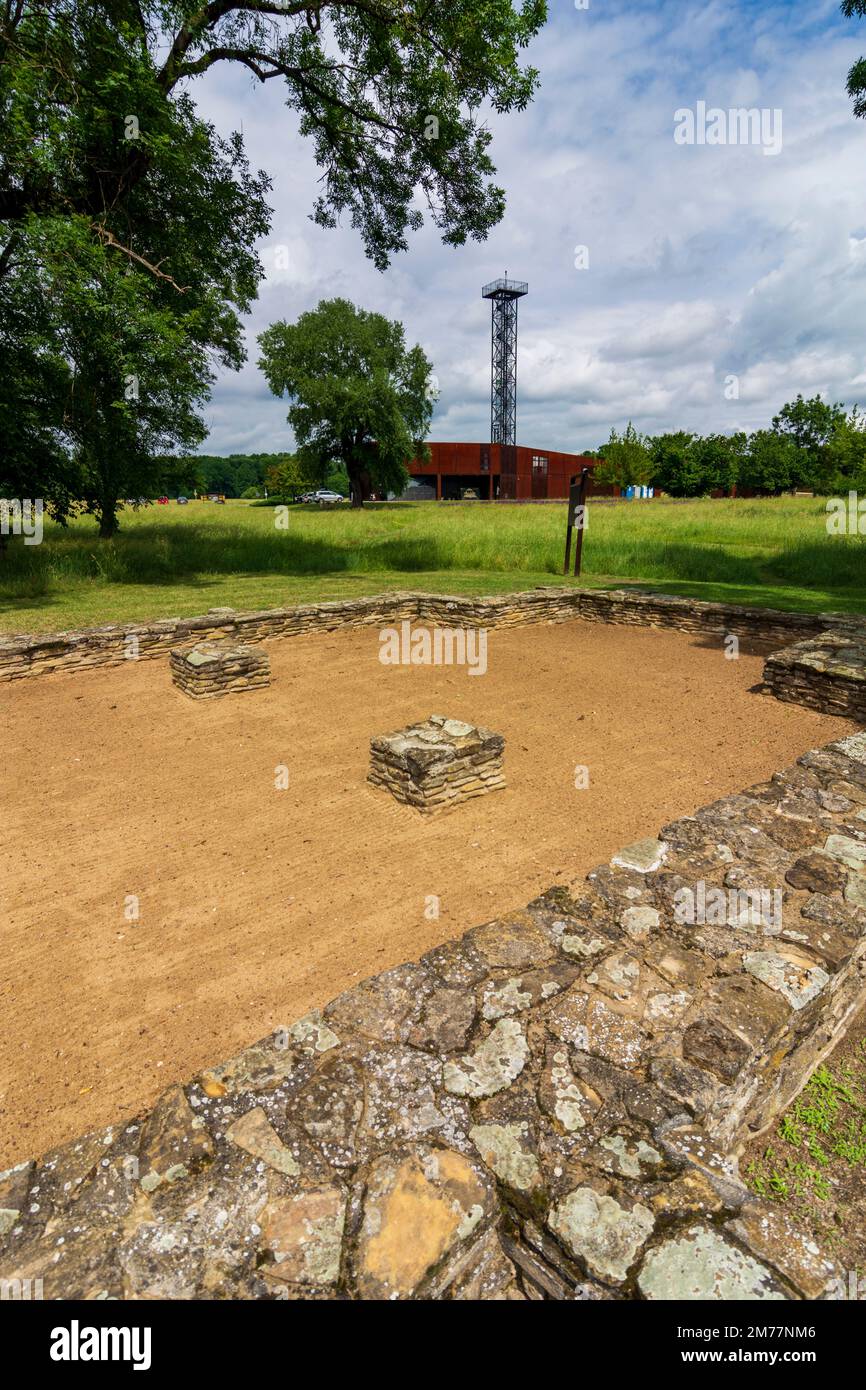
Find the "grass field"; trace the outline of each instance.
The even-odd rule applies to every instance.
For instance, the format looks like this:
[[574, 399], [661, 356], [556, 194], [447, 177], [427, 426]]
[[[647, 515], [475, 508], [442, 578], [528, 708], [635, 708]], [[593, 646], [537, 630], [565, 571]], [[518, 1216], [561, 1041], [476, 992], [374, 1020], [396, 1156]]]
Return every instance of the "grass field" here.
[[[357, 511], [291, 507], [287, 529], [277, 529], [273, 508], [236, 501], [223, 507], [196, 502], [122, 512], [122, 530], [112, 542], [99, 541], [92, 518], [78, 519], [65, 529], [48, 522], [42, 545], [26, 546], [14, 539], [0, 562], [0, 631], [42, 631], [198, 613], [219, 605], [251, 609], [302, 601], [363, 595], [396, 587], [479, 594], [512, 591], [566, 580], [561, 575], [566, 514], [564, 506], [410, 503], [376, 504]], [[823, 499], [782, 499], [592, 504], [584, 545], [583, 584], [601, 587], [635, 586], [695, 597], [807, 610], [866, 611], [866, 537], [829, 537]]]

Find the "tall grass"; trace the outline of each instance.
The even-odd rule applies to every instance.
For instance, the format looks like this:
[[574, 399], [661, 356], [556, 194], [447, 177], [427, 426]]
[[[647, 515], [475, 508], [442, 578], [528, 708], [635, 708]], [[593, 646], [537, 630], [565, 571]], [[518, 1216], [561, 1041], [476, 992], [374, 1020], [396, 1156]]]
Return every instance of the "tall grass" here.
[[[68, 596], [104, 592], [122, 606], [123, 588], [151, 589], [156, 613], [161, 590], [212, 588], [229, 579], [331, 577], [434, 574], [514, 575], [514, 587], [520, 587], [522, 575], [561, 577], [566, 512], [563, 506], [491, 506], [487, 504], [388, 504], [355, 511], [292, 508], [286, 529], [278, 529], [270, 506], [191, 504], [122, 513], [122, 529], [113, 541], [99, 541], [91, 520], [79, 518], [67, 528], [48, 523], [43, 544], [29, 547], [14, 540], [0, 564], [0, 602], [4, 626], [14, 625], [14, 612], [46, 604], [61, 611]], [[815, 589], [854, 597], [866, 590], [866, 537], [831, 537], [826, 533], [824, 504], [818, 499], [787, 499], [591, 504], [583, 554], [585, 580], [606, 579], [778, 589]]]

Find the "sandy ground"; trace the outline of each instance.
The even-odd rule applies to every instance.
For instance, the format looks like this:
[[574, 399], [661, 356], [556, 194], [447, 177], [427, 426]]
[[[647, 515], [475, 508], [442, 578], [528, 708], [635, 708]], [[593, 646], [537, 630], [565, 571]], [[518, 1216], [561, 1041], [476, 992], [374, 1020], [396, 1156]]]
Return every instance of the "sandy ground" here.
[[[760, 656], [726, 660], [720, 646], [672, 632], [575, 623], [490, 633], [487, 675], [474, 677], [459, 668], [382, 666], [376, 629], [320, 635], [269, 643], [273, 680], [270, 690], [196, 703], [172, 689], [166, 660], [0, 686], [5, 764], [0, 801], [3, 846], [0, 906], [0, 1168], [151, 1104], [160, 1091], [330, 999], [353, 982], [404, 961], [561, 881], [583, 874], [628, 842], [655, 832], [666, 820], [771, 774], [807, 749], [848, 732], [849, 725], [749, 692], [762, 673]], [[369, 738], [435, 712], [484, 724], [505, 734], [508, 789], [430, 821], [365, 785]], [[574, 788], [577, 764], [589, 767], [590, 788]], [[139, 921], [124, 917], [130, 894], [140, 901]], [[288, 767], [288, 790], [274, 786], [279, 765]], [[438, 920], [427, 915], [432, 894], [441, 900]]]

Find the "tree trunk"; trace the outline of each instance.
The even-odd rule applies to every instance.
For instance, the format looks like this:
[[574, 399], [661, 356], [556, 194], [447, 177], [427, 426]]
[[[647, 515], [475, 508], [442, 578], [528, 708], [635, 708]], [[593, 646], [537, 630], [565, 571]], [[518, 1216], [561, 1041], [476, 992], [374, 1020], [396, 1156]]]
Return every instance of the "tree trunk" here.
[[350, 463], [346, 465], [349, 479], [349, 488], [352, 508], [361, 508], [363, 504], [362, 472], [360, 468]]
[[119, 525], [116, 514], [117, 504], [117, 498], [108, 498], [102, 500], [97, 516], [99, 525], [98, 534], [101, 539], [112, 539], [119, 529]]

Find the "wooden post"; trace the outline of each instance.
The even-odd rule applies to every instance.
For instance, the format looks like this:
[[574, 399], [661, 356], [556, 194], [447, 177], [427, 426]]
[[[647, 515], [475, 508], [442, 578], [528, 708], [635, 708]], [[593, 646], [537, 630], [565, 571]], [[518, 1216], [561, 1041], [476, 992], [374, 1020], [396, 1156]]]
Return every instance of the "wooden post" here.
[[569, 571], [572, 537], [576, 517], [579, 507], [578, 530], [575, 551], [574, 576], [579, 577], [581, 568], [583, 532], [585, 528], [586, 511], [585, 506], [586, 493], [590, 472], [589, 467], [584, 467], [579, 477], [575, 476], [570, 479], [568, 516], [564, 566], [563, 572], [566, 576]]
[[581, 570], [583, 537], [585, 529], [586, 517], [586, 494], [591, 470], [587, 467], [583, 467], [577, 487], [577, 506], [580, 510], [575, 551], [574, 577], [579, 577]]

